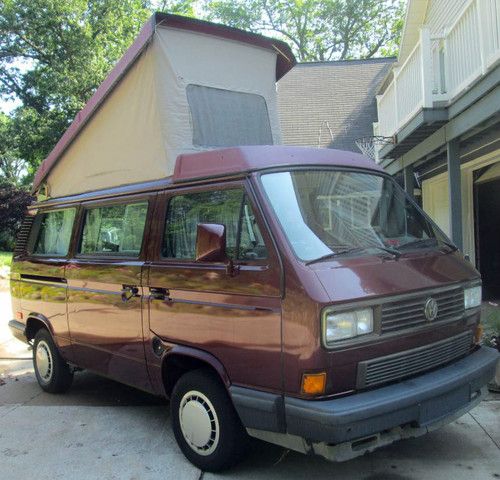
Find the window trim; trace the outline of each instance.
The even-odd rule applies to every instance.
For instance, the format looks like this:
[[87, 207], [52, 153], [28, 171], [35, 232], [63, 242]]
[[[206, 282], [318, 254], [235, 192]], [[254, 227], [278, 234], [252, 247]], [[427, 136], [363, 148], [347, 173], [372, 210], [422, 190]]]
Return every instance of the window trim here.
[[[254, 214], [257, 218], [259, 228], [265, 244], [267, 252], [267, 257], [263, 259], [250, 260], [237, 258], [233, 260], [234, 265], [244, 266], [246, 265], [258, 267], [261, 266], [268, 266], [272, 260], [270, 251], [269, 244], [272, 239], [267, 226], [260, 218], [263, 215], [259, 215], [255, 212], [260, 212], [250, 190], [244, 182], [231, 181], [222, 183], [206, 184], [184, 187], [177, 189], [169, 189], [164, 191], [164, 195], [157, 200], [161, 203], [161, 208], [158, 213], [162, 214], [162, 221], [158, 222], [159, 234], [158, 236], [159, 240], [154, 253], [153, 257], [164, 264], [177, 265], [188, 267], [198, 268], [202, 266], [218, 267], [225, 268], [226, 263], [222, 262], [218, 262], [196, 261], [196, 259], [181, 259], [163, 256], [163, 247], [165, 239], [166, 224], [169, 205], [172, 198], [176, 196], [220, 190], [230, 190], [239, 189], [243, 190], [243, 199], [247, 198]], [[270, 237], [267, 241], [265, 237]]]
[[[65, 205], [50, 209], [43, 209], [41, 208], [36, 212], [34, 222], [26, 248], [27, 257], [48, 259], [52, 258], [57, 259], [67, 259], [71, 258], [73, 237], [75, 229], [78, 223], [79, 207], [80, 206], [72, 204], [70, 205]], [[69, 239], [68, 247], [66, 253], [63, 255], [59, 255], [51, 253], [40, 253], [34, 252], [34, 247], [38, 240], [41, 229], [41, 222], [40, 217], [47, 214], [72, 209], [76, 212], [75, 213]]]
[[[153, 195], [150, 193], [146, 195], [142, 194], [103, 200], [93, 200], [80, 204], [80, 210], [78, 230], [76, 233], [73, 258], [83, 260], [104, 259], [109, 260], [132, 261], [143, 260], [147, 249], [146, 242], [150, 226], [156, 191]], [[124, 255], [117, 252], [104, 252], [82, 253], [80, 251], [83, 239], [83, 231], [85, 226], [86, 214], [87, 211], [95, 208], [104, 208], [119, 205], [127, 205], [147, 202], [146, 216], [139, 255]]]

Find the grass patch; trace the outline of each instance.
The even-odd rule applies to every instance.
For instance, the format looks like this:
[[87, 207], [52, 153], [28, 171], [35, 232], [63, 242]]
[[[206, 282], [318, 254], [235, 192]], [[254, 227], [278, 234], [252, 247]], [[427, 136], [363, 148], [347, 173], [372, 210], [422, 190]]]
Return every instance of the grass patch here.
[[481, 317], [481, 321], [484, 329], [483, 338], [486, 345], [498, 348], [500, 339], [500, 306], [498, 303], [488, 302], [484, 302], [482, 306]]
[[12, 253], [10, 252], [6, 252], [0, 251], [0, 267], [7, 266], [11, 266], [12, 260]]

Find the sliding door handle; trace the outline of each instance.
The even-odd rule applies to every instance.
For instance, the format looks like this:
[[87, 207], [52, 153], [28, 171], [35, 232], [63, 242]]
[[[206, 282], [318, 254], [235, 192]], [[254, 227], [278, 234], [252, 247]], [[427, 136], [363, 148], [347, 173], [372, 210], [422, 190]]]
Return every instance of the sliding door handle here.
[[133, 285], [122, 285], [121, 296], [122, 301], [124, 302], [128, 302], [129, 300], [137, 295], [139, 291], [138, 287]]
[[149, 289], [150, 293], [150, 297], [152, 300], [171, 301], [171, 299], [169, 295], [169, 291], [165, 288], [155, 287], [150, 287]]

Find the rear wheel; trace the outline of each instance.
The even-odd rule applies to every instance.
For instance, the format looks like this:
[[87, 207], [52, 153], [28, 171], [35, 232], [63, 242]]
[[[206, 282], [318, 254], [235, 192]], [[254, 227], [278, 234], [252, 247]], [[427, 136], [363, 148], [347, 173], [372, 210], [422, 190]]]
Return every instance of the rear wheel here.
[[203, 369], [189, 372], [182, 376], [174, 387], [171, 398], [171, 415], [173, 428], [176, 439], [185, 456], [196, 466], [205, 471], [219, 471], [227, 469], [240, 460], [246, 448], [248, 437], [223, 385], [209, 370]]
[[35, 336], [33, 347], [33, 361], [36, 378], [41, 388], [46, 391], [52, 393], [61, 393], [67, 391], [72, 384], [73, 376], [68, 365], [61, 356], [49, 332], [45, 329], [40, 329]]

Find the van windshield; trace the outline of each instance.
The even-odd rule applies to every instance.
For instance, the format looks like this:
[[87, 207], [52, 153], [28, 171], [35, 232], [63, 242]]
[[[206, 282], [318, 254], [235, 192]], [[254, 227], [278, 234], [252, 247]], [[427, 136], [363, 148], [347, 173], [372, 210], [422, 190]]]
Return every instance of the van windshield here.
[[449, 243], [442, 233], [421, 213], [408, 198], [403, 190], [391, 179], [381, 175], [349, 171], [321, 170], [297, 170], [293, 171], [263, 174], [261, 179], [272, 206], [297, 256], [304, 261], [312, 261], [343, 254], [361, 254], [375, 252], [386, 252], [398, 255], [412, 249], [437, 247], [440, 242]]

